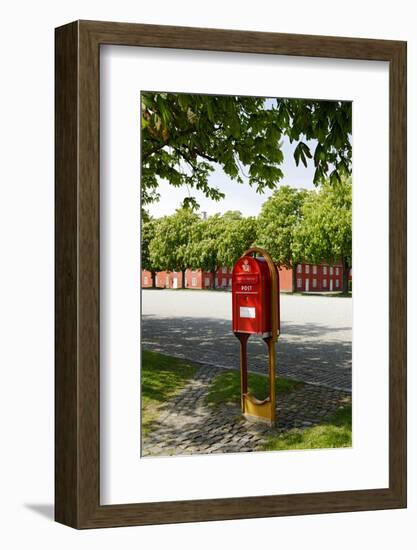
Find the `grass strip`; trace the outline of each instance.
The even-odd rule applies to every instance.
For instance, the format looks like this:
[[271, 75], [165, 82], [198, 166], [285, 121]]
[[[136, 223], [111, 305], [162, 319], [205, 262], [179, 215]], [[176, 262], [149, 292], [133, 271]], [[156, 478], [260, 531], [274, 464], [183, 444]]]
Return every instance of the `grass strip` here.
[[198, 368], [184, 360], [146, 350], [142, 350], [142, 356], [141, 378], [142, 404], [142, 434], [147, 435], [151, 429], [151, 425], [158, 417], [161, 405], [180, 391], [195, 374]]
[[[210, 405], [235, 404], [240, 403], [241, 390], [240, 389], [240, 371], [225, 371], [215, 377], [206, 397], [205, 402]], [[267, 376], [254, 373], [248, 373], [248, 391], [261, 400], [267, 397], [269, 390], [269, 380]], [[291, 391], [304, 383], [297, 381], [281, 377], [276, 377], [276, 389], [277, 395]]]
[[284, 434], [269, 436], [264, 446], [264, 450], [284, 450], [330, 448], [352, 447], [352, 409], [351, 405], [347, 405], [338, 409], [333, 416], [319, 425], [304, 429], [294, 429]]

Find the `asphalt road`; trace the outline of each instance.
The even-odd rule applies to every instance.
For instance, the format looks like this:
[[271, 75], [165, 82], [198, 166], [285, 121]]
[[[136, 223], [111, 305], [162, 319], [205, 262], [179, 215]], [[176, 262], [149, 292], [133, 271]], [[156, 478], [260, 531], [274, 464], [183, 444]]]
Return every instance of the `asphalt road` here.
[[[142, 348], [212, 365], [239, 369], [239, 343], [231, 329], [231, 293], [226, 291], [160, 290], [142, 290]], [[351, 391], [352, 325], [352, 299], [339, 297], [287, 295], [281, 294], [281, 334], [277, 346], [277, 364], [278, 374], [307, 382], [344, 390]], [[267, 373], [267, 359], [266, 346], [261, 338], [250, 336], [248, 350], [249, 370]]]

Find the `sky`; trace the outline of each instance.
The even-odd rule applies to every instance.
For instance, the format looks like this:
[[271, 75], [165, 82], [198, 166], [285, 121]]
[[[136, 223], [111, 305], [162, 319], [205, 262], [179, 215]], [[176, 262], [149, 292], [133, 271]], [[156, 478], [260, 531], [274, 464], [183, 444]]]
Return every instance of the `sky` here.
[[[192, 189], [188, 191], [185, 186], [178, 188], [171, 186], [167, 181], [161, 180], [158, 191], [160, 195], [160, 201], [146, 206], [146, 208], [152, 217], [158, 218], [162, 216], [173, 214], [187, 196], [194, 196], [200, 206], [200, 213], [205, 212], [208, 216], [218, 213], [222, 214], [230, 210], [239, 210], [243, 216], [257, 216], [261, 209], [262, 205], [268, 198], [272, 194], [273, 190], [266, 189], [262, 194], [257, 193], [255, 189], [246, 184], [239, 184], [224, 173], [220, 165], [216, 165], [215, 171], [210, 174], [209, 179], [210, 186], [217, 187], [225, 194], [225, 198], [217, 202], [204, 196], [202, 192]], [[297, 168], [293, 155], [293, 152], [298, 142], [290, 143], [288, 138], [284, 136], [281, 141], [284, 155], [284, 161], [280, 167], [284, 175], [278, 186], [287, 184], [291, 187], [313, 189], [314, 164], [312, 159], [308, 159], [307, 168], [301, 162]], [[310, 148], [313, 154], [316, 142], [304, 140]], [[265, 104], [266, 109], [272, 104], [272, 99], [267, 98]]]

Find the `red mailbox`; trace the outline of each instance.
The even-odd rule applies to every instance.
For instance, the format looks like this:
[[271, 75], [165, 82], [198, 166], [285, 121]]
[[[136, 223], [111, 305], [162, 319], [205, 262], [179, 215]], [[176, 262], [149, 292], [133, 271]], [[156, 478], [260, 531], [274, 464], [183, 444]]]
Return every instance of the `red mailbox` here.
[[[241, 405], [243, 416], [254, 417], [274, 424], [276, 416], [276, 393], [275, 382], [276, 356], [275, 343], [280, 331], [279, 280], [279, 273], [269, 254], [260, 248], [254, 247], [244, 253], [234, 266], [232, 278], [232, 330], [240, 342], [241, 396]], [[260, 334], [268, 347], [269, 364], [268, 368], [269, 380], [269, 396], [261, 401], [248, 392], [247, 341], [251, 334]]]
[[[240, 258], [234, 266], [232, 279], [233, 307], [232, 317], [233, 319], [232, 327], [234, 332], [250, 334], [259, 334], [265, 337], [271, 334], [272, 330], [272, 279], [269, 265], [264, 257], [253, 257], [248, 255]], [[279, 295], [275, 300], [275, 304], [277, 319], [277, 326], [279, 331]], [[275, 266], [273, 268], [277, 274], [278, 282], [278, 272]], [[278, 294], [279, 292], [279, 282], [278, 284]]]

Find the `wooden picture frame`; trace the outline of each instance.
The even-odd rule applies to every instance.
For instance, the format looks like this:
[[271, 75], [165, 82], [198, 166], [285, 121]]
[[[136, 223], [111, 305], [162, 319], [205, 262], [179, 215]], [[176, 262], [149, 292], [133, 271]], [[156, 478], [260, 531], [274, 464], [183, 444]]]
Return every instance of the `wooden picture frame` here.
[[[308, 514], [398, 508], [406, 507], [406, 42], [193, 28], [105, 22], [77, 21], [56, 29], [56, 276], [55, 465], [55, 521], [77, 528], [91, 528]], [[99, 308], [99, 64], [100, 46], [106, 44], [314, 57], [384, 61], [389, 62], [389, 156], [389, 256], [390, 274], [389, 309], [389, 488], [377, 489], [168, 502], [137, 503], [117, 505], [100, 505], [99, 488], [100, 403]]]

